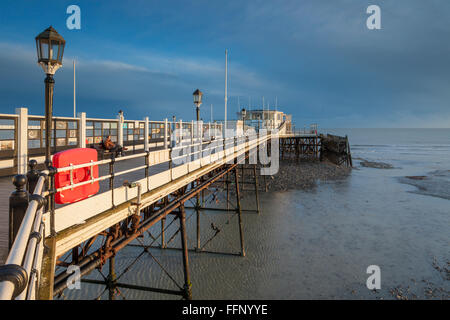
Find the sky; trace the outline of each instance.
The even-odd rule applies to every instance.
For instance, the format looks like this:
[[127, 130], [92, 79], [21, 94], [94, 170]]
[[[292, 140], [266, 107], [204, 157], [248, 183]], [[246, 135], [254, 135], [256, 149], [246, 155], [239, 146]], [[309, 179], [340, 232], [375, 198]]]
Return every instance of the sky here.
[[[210, 121], [212, 103], [214, 120], [224, 119], [225, 49], [228, 49], [228, 118], [234, 118], [239, 108], [262, 109], [262, 96], [268, 108], [274, 109], [277, 99], [278, 109], [290, 114], [299, 128], [316, 122], [323, 128], [374, 127], [403, 127], [450, 128], [450, 0], [377, 0], [215, 1], [151, 1], [147, 0], [121, 1], [48, 1], [16, 0], [0, 2], [0, 113], [14, 113], [17, 107], [28, 107], [30, 114], [44, 114], [44, 73], [37, 63], [34, 37], [51, 25], [66, 39], [63, 67], [55, 73], [54, 115], [73, 116], [73, 59], [77, 64], [77, 112], [86, 112], [88, 117], [115, 118], [119, 110], [123, 110], [127, 119], [142, 119], [146, 116], [153, 120], [175, 117], [188, 121], [194, 118], [193, 91], [198, 88], [204, 92], [201, 118]], [[381, 30], [369, 30], [365, 24], [369, 16], [366, 12], [368, 5], [378, 5], [381, 10]], [[68, 5], [78, 5], [81, 10], [81, 30], [69, 30], [66, 25]]]

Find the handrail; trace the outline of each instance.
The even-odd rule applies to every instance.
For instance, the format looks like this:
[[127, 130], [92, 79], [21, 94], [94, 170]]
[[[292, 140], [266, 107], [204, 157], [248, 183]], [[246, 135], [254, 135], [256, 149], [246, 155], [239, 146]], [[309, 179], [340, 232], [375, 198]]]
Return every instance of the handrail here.
[[[30, 240], [33, 230], [39, 230], [42, 222], [42, 211], [41, 207], [43, 203], [39, 203], [39, 199], [33, 198], [29, 203], [29, 204], [21, 224], [6, 261], [5, 265], [12, 265], [19, 266], [25, 271], [27, 280], [29, 272], [26, 268], [31, 269], [31, 260], [34, 255], [36, 249], [36, 245], [42, 246], [42, 241], [37, 242], [33, 236]], [[11, 300], [16, 290], [14, 283], [8, 280], [0, 282], [0, 300]], [[41, 196], [45, 180], [45, 176], [40, 176], [34, 190], [33, 195], [37, 196]], [[28, 281], [24, 290], [18, 294], [23, 294], [28, 286]], [[43, 238], [43, 234], [41, 234], [41, 239]], [[36, 214], [39, 210], [40, 214]]]

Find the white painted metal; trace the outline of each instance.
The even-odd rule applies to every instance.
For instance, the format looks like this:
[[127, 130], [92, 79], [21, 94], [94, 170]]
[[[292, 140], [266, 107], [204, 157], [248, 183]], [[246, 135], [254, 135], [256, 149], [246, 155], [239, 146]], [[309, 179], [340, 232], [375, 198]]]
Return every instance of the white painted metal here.
[[26, 174], [27, 170], [28, 154], [28, 108], [16, 108], [16, 114], [18, 115], [17, 132], [17, 170], [18, 174]]
[[149, 151], [149, 119], [150, 118], [146, 117], [144, 119], [144, 149], [146, 152]]
[[118, 129], [117, 127], [118, 133], [118, 144], [121, 146], [123, 146], [123, 129], [124, 119], [123, 114], [119, 114], [118, 117], [117, 122], [118, 120]]
[[78, 133], [79, 135], [79, 146], [82, 148], [86, 148], [86, 113], [84, 112], [80, 112], [82, 113], [78, 113], [79, 123]]
[[168, 136], [168, 120], [167, 117], [164, 121], [164, 149], [167, 149], [168, 147], [168, 138], [167, 140]]

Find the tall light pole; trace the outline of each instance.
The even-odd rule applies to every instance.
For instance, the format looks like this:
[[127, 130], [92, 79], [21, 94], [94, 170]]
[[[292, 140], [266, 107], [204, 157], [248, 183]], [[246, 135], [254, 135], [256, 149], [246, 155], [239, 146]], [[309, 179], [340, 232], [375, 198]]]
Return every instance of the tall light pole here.
[[[202, 128], [199, 127], [200, 115], [200, 107], [202, 103], [202, 97], [203, 93], [198, 89], [194, 91], [193, 96], [194, 103], [196, 106], [196, 110], [197, 124], [196, 122], [198, 140], [200, 144], [199, 148], [201, 152], [202, 148], [202, 141], [203, 139]], [[196, 203], [195, 207], [196, 211], [197, 231], [197, 242], [196, 251], [200, 251], [201, 246], [200, 239], [200, 206], [201, 208], [199, 193], [197, 193], [196, 198]], [[203, 196], [203, 192], [202, 195], [202, 199], [204, 199]], [[192, 131], [195, 128], [191, 128]]]
[[65, 44], [64, 38], [58, 34], [56, 30], [51, 26], [35, 37], [38, 60], [38, 64], [40, 64], [46, 74], [45, 83], [45, 145], [46, 149], [45, 158], [45, 164], [50, 167], [51, 163], [51, 136], [52, 126], [53, 104], [53, 91], [55, 82], [53, 76], [56, 71], [62, 66], [62, 62]]

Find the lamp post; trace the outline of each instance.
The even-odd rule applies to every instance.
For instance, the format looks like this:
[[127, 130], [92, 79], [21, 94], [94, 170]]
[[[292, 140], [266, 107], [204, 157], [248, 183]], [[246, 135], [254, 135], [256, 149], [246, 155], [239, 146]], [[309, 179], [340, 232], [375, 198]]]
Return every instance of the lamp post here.
[[198, 122], [200, 119], [199, 113], [200, 111], [200, 106], [202, 103], [202, 97], [203, 93], [198, 89], [194, 91], [193, 95], [194, 103], [196, 106], [196, 116]]
[[[194, 91], [193, 96], [194, 103], [196, 106], [196, 116], [197, 122], [196, 124], [197, 128], [196, 132], [199, 140], [198, 140], [200, 144], [199, 146], [200, 152], [202, 149], [202, 135], [201, 130], [199, 126], [200, 116], [200, 106], [202, 103], [202, 97], [203, 93], [198, 89]], [[196, 203], [195, 207], [196, 211], [196, 223], [197, 229], [196, 236], [197, 242], [196, 251], [200, 251], [201, 249], [200, 234], [200, 207], [201, 209], [199, 193], [197, 193], [196, 198]], [[204, 199], [204, 196], [202, 191], [202, 199]], [[194, 129], [193, 127], [192, 130]]]
[[52, 125], [53, 103], [53, 91], [55, 82], [53, 76], [56, 71], [62, 66], [62, 62], [65, 44], [65, 40], [57, 32], [52, 26], [51, 26], [35, 37], [38, 59], [38, 63], [43, 69], [46, 74], [45, 83], [45, 144], [46, 148], [45, 159], [45, 163], [47, 167], [51, 165], [51, 135]]

